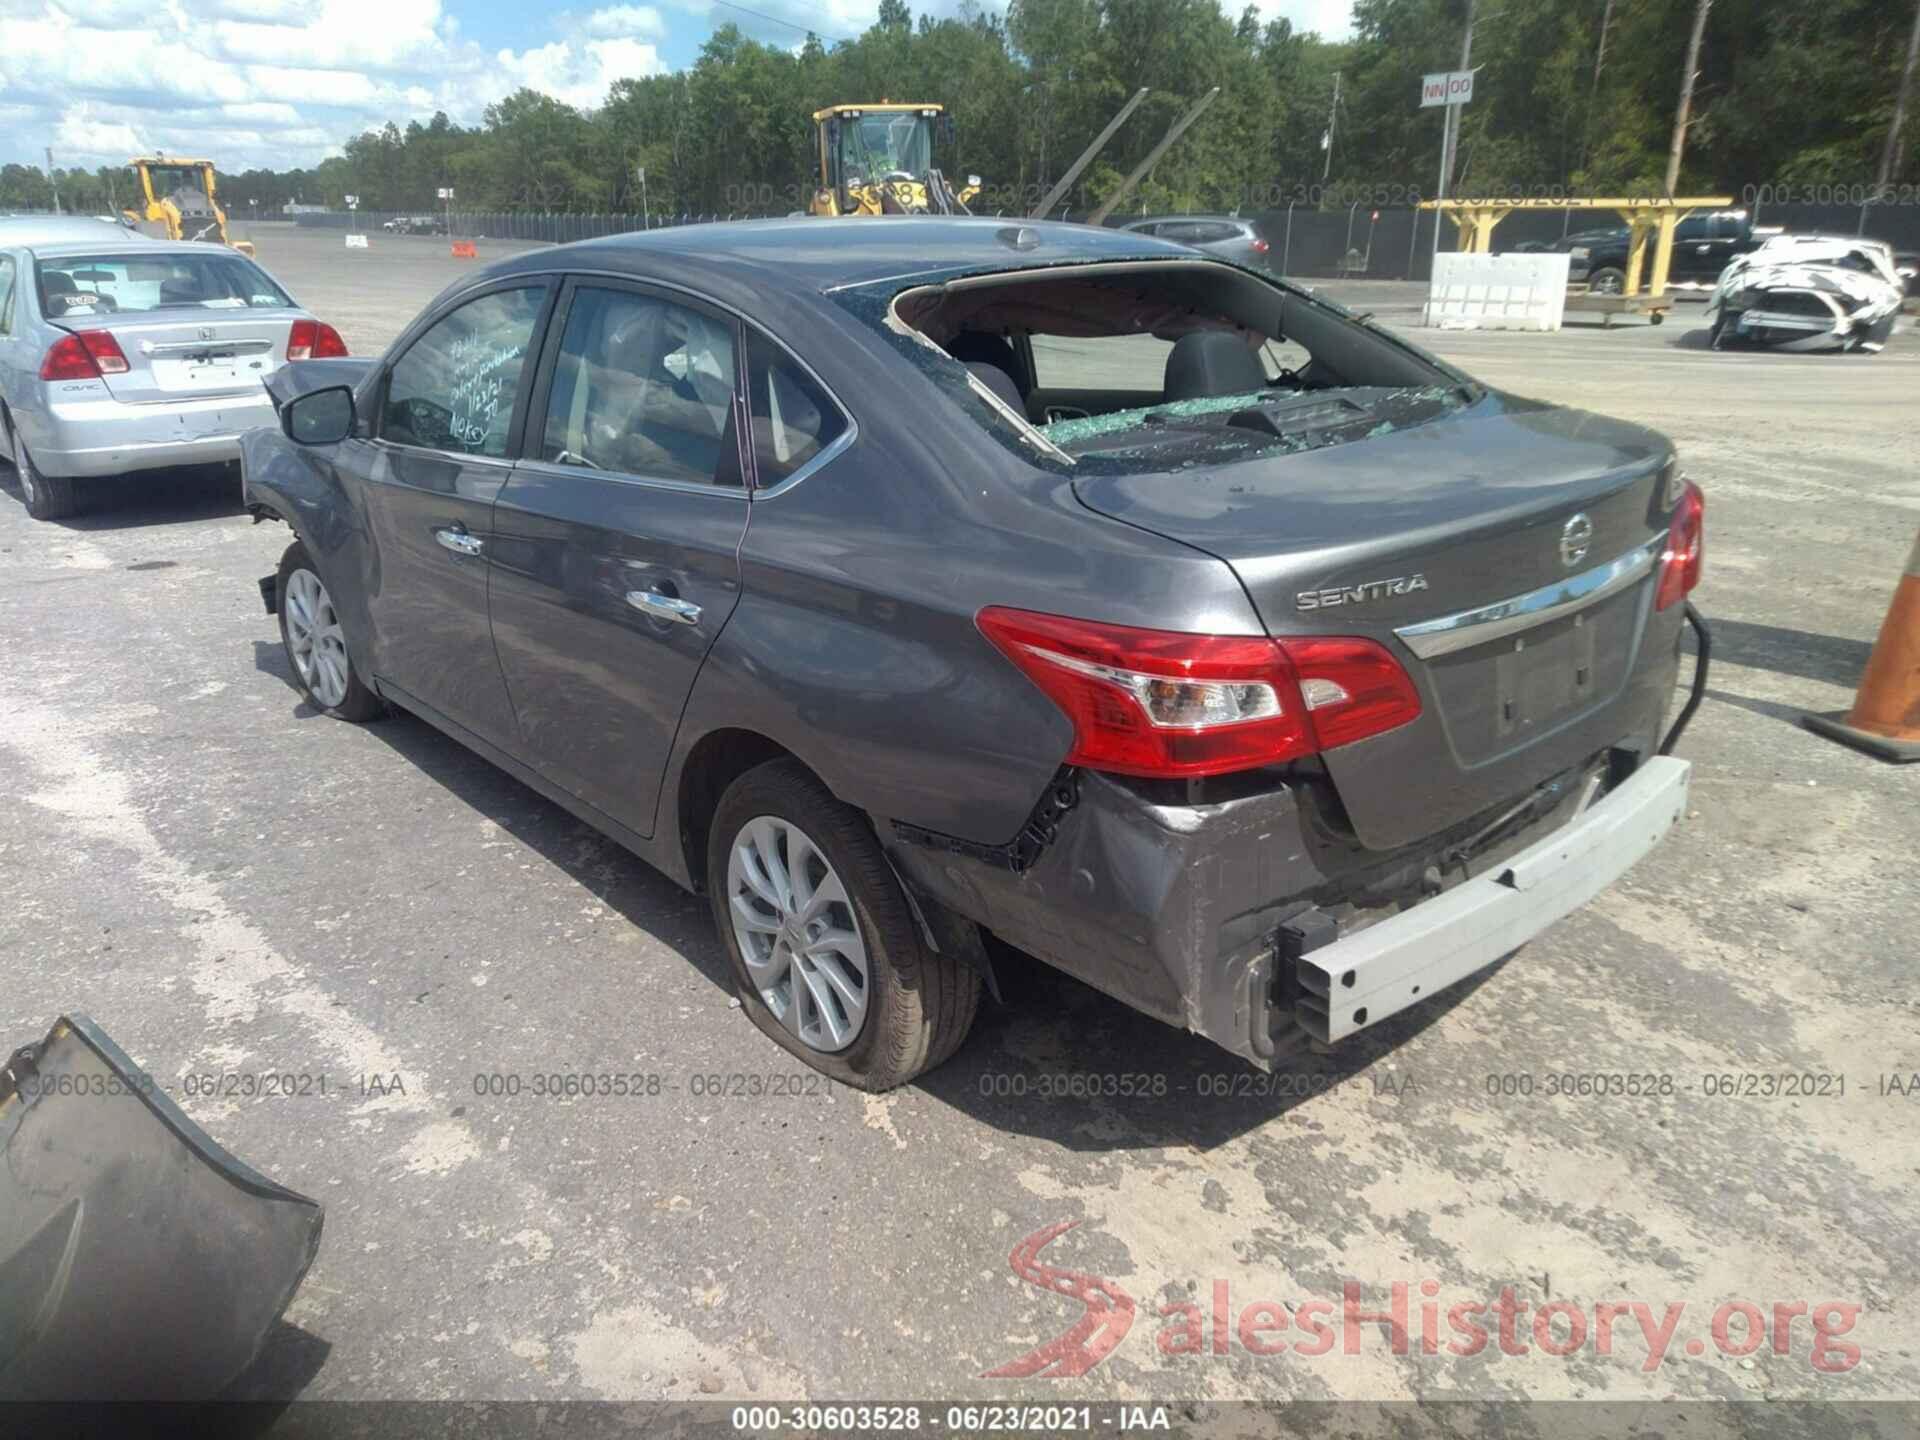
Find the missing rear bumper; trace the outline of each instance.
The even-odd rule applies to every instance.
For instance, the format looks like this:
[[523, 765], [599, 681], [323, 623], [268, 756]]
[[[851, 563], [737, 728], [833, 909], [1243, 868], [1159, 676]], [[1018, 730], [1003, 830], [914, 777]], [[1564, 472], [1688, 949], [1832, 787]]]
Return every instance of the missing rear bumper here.
[[1548, 836], [1516, 854], [1500, 867], [1347, 938], [1295, 949], [1294, 972], [1298, 985], [1292, 1019], [1312, 1037], [1335, 1042], [1425, 999], [1507, 955], [1598, 895], [1657, 845], [1685, 811], [1691, 763], [1663, 756], [1649, 760], [1616, 790]]

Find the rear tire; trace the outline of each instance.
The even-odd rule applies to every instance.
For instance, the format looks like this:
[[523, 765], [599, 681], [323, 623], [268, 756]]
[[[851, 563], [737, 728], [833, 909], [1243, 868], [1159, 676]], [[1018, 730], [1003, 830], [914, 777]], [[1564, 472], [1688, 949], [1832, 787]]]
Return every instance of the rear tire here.
[[707, 881], [712, 910], [743, 1007], [757, 1028], [809, 1066], [850, 1086], [879, 1093], [906, 1083], [948, 1059], [962, 1044], [977, 1013], [982, 985], [980, 972], [955, 953], [934, 953], [925, 946], [904, 892], [864, 817], [836, 799], [796, 760], [765, 763], [737, 778], [722, 795], [709, 833]]
[[45, 475], [39, 472], [31, 457], [23, 435], [10, 424], [14, 465], [26, 510], [32, 518], [45, 522], [71, 516], [77, 508], [78, 498], [75, 484], [71, 478]]
[[297, 688], [322, 713], [354, 723], [375, 719], [384, 712], [384, 703], [364, 682], [348, 650], [333, 601], [303, 542], [295, 541], [282, 556], [276, 579], [276, 604], [283, 646]]

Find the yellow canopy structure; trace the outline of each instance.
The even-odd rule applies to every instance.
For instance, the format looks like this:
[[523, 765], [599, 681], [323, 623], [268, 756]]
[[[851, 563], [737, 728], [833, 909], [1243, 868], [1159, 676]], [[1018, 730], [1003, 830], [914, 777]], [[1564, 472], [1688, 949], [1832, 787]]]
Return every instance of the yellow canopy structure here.
[[1648, 240], [1655, 241], [1647, 293], [1656, 298], [1666, 292], [1675, 229], [1679, 221], [1695, 211], [1727, 208], [1734, 203], [1730, 196], [1672, 198], [1514, 198], [1495, 200], [1454, 199], [1422, 202], [1420, 208], [1448, 213], [1459, 230], [1462, 249], [1472, 253], [1490, 253], [1493, 230], [1503, 218], [1517, 210], [1614, 210], [1631, 231], [1623, 297], [1639, 295]]

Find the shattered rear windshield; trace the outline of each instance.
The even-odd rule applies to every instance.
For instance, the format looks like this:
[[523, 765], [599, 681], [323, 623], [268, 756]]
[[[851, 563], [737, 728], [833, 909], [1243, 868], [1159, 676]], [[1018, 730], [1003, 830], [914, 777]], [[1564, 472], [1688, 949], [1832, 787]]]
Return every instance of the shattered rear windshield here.
[[1102, 473], [1166, 472], [1314, 449], [1393, 433], [1452, 413], [1479, 398], [1467, 377], [1341, 309], [1228, 264], [1146, 260], [1057, 266], [908, 287], [876, 285], [839, 293], [838, 299], [885, 333], [899, 351], [982, 425], [993, 439], [1031, 463]]

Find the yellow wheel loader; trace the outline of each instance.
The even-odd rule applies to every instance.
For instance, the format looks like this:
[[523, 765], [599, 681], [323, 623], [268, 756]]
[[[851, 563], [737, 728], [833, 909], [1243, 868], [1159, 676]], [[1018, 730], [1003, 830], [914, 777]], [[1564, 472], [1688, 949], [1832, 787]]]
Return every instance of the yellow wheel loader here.
[[980, 177], [969, 175], [965, 186], [957, 190], [933, 164], [935, 138], [951, 138], [952, 122], [940, 105], [882, 102], [875, 104], [840, 104], [814, 112], [820, 177], [810, 212], [820, 216], [875, 216], [889, 214], [963, 214], [980, 189]]
[[172, 240], [208, 241], [226, 245], [252, 257], [255, 248], [250, 241], [235, 241], [229, 238], [226, 215], [216, 201], [215, 165], [209, 160], [155, 156], [132, 158], [128, 163], [137, 181], [139, 206], [123, 211], [126, 222], [143, 233]]

